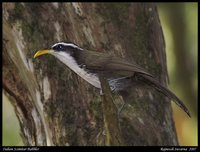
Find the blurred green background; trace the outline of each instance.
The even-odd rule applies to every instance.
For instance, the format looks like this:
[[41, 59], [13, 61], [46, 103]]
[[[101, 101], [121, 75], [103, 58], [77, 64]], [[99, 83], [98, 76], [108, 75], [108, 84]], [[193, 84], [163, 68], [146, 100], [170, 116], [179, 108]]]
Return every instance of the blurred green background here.
[[177, 133], [180, 145], [189, 146], [197, 146], [198, 141], [197, 114], [197, 85], [198, 81], [197, 76], [197, 43], [197, 28], [198, 8], [197, 3], [159, 3], [158, 8], [159, 14], [163, 30], [166, 44], [167, 63], [170, 82], [169, 87], [176, 95], [182, 99], [188, 108], [192, 115], [192, 118], [189, 118], [179, 107], [172, 103], [174, 113], [174, 117], [176, 128]]
[[[197, 146], [197, 137], [198, 132], [197, 127], [197, 85], [198, 81], [197, 76], [197, 28], [198, 8], [197, 3], [158, 3], [158, 9], [161, 22], [164, 34], [166, 45], [167, 62], [168, 70], [170, 81], [169, 87], [177, 96], [181, 98], [189, 109], [192, 115], [192, 118], [190, 118], [177, 106], [172, 102], [174, 117], [179, 143], [182, 146]], [[14, 110], [7, 97], [3, 93], [3, 146], [22, 146], [23, 144], [20, 135], [20, 130], [19, 123], [14, 112]]]
[[22, 146], [23, 144], [22, 140], [20, 136], [20, 128], [18, 120], [15, 114], [13, 106], [12, 106], [7, 97], [3, 92], [3, 146]]

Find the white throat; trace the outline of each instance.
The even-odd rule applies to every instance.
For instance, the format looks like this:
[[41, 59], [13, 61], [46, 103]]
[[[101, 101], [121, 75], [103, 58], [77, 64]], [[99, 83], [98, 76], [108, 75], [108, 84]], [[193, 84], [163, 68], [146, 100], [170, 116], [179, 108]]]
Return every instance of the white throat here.
[[57, 58], [72, 70], [81, 77], [85, 80], [92, 85], [97, 88], [101, 88], [100, 82], [98, 77], [94, 74], [87, 73], [84, 69], [80, 68], [77, 63], [74, 59], [73, 57], [72, 57], [68, 54], [64, 52], [55, 52], [51, 54], [53, 55]]

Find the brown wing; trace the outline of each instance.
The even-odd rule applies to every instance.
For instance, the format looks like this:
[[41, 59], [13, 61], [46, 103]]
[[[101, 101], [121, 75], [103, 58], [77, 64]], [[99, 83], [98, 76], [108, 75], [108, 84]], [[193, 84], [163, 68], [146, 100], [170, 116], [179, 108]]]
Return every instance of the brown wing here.
[[123, 76], [127, 77], [129, 76], [133, 76], [135, 72], [140, 73], [154, 77], [152, 75], [138, 65], [137, 64], [128, 62], [124, 59], [117, 57], [113, 57], [113, 55], [109, 54], [96, 52], [90, 51], [85, 51], [84, 49], [84, 55], [80, 55], [82, 56], [82, 59], [81, 59], [84, 64], [87, 65], [86, 69], [92, 70], [96, 72], [102, 72], [100, 71], [107, 72], [108, 72], [112, 74], [115, 73], [115, 75]]

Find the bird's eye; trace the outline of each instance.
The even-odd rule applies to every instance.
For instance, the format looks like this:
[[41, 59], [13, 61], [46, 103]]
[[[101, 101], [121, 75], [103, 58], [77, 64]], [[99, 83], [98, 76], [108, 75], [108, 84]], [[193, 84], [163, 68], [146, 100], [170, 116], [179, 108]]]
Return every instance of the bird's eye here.
[[52, 48], [56, 51], [63, 51], [64, 50], [64, 46], [60, 44], [55, 46]]
[[58, 50], [62, 50], [63, 48], [63, 46], [62, 45], [58, 45]]

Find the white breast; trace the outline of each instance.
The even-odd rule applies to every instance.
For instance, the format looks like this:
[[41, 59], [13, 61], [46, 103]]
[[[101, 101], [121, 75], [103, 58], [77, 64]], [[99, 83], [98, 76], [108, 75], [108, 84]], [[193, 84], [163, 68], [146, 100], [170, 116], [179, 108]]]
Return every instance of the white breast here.
[[68, 54], [64, 52], [55, 52], [51, 55], [53, 55], [57, 58], [72, 70], [81, 77], [85, 80], [92, 85], [97, 88], [101, 88], [100, 82], [98, 77], [94, 74], [87, 73], [84, 69], [80, 68], [76, 62], [73, 57], [72, 57]]

